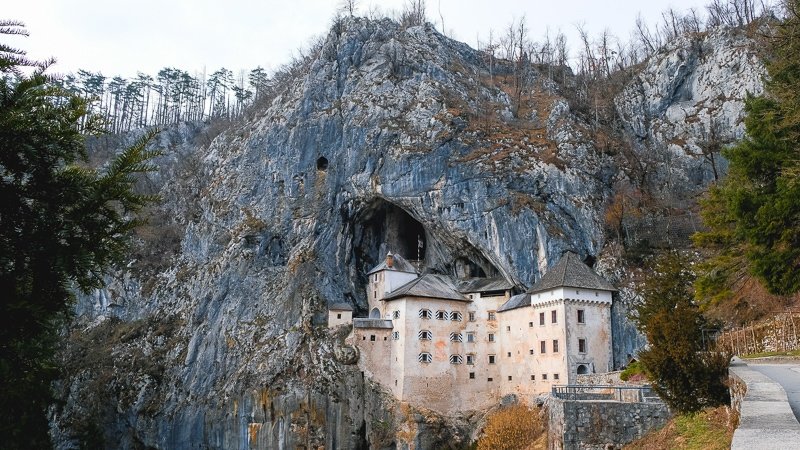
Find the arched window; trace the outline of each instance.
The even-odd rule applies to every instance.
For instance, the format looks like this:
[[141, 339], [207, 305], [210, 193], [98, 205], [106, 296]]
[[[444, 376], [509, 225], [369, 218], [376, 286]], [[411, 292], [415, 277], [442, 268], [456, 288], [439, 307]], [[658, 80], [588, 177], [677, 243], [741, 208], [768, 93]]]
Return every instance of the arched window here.
[[448, 314], [447, 311], [440, 310], [436, 312], [436, 319], [441, 320], [445, 320], [448, 318]]
[[428, 309], [420, 309], [419, 312], [419, 317], [425, 319], [430, 319], [432, 316], [432, 314], [430, 310]]
[[421, 353], [420, 353], [418, 357], [418, 361], [424, 363], [429, 363], [432, 361], [432, 357], [430, 353], [425, 352]]
[[382, 317], [378, 308], [373, 308], [370, 313], [369, 318], [372, 319], [379, 319]]
[[463, 342], [463, 338], [461, 333], [451, 332], [450, 335], [450, 340], [454, 342]]
[[452, 311], [450, 314], [450, 320], [455, 321], [461, 321], [463, 316], [462, 317], [462, 313], [458, 311]]
[[317, 170], [321, 171], [325, 171], [328, 169], [329, 163], [327, 159], [323, 156], [321, 156], [317, 161]]
[[418, 334], [419, 339], [422, 340], [431, 340], [432, 338], [432, 334], [430, 331], [426, 330], [421, 330]]
[[450, 356], [450, 363], [453, 364], [461, 364], [463, 363], [463, 359], [462, 355], [455, 354]]
[[584, 364], [580, 364], [577, 368], [577, 374], [581, 375], [590, 373], [588, 371], [588, 366]]

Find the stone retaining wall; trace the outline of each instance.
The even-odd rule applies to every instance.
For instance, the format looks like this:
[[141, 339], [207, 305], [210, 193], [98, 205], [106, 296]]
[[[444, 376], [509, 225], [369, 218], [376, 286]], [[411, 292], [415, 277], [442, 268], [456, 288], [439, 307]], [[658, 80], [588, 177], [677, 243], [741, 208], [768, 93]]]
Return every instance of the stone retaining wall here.
[[606, 450], [620, 447], [641, 437], [652, 429], [663, 426], [672, 415], [664, 403], [634, 403], [611, 401], [576, 401], [551, 398], [548, 400], [549, 422], [548, 449], [553, 450]]

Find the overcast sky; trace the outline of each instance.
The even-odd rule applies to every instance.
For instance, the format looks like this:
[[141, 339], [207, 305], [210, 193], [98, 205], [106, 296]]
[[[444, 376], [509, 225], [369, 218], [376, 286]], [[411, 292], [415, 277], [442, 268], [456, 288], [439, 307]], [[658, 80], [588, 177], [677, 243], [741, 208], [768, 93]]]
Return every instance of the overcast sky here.
[[[312, 37], [326, 33], [341, 2], [335, 0], [7, 0], [0, 11], [0, 18], [20, 20], [26, 24], [31, 36], [23, 40], [3, 37], [4, 41], [28, 51], [29, 56], [40, 59], [53, 56], [59, 61], [54, 70], [61, 73], [84, 69], [101, 72], [107, 76], [132, 76], [138, 71], [154, 74], [166, 65], [193, 72], [224, 67], [236, 71], [260, 66], [273, 69], [288, 61], [297, 49], [306, 46]], [[485, 40], [490, 29], [501, 30], [513, 20], [525, 14], [532, 38], [539, 38], [548, 28], [553, 34], [561, 29], [570, 39], [570, 49], [576, 49], [575, 27], [583, 23], [593, 35], [607, 28], [616, 35], [627, 39], [639, 13], [650, 23], [657, 21], [662, 11], [670, 7], [683, 11], [693, 7], [702, 10], [705, 2], [700, 0], [599, 1], [595, 0], [427, 0], [428, 17], [440, 31], [442, 16], [447, 34], [474, 47], [478, 38]], [[384, 11], [400, 9], [406, 0], [359, 0], [359, 11], [364, 14], [376, 6]]]

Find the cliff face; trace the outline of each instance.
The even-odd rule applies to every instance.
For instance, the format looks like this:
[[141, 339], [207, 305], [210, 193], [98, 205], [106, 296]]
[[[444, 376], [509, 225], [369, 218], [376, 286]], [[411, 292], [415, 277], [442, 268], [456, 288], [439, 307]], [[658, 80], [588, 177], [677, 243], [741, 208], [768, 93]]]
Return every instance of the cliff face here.
[[[423, 262], [431, 270], [458, 275], [502, 275], [524, 289], [567, 249], [600, 261], [599, 267], [612, 276], [616, 268], [603, 224], [604, 209], [623, 170], [620, 158], [596, 148], [590, 127], [574, 114], [554, 82], [533, 72], [524, 107], [503, 89], [503, 66], [491, 71], [483, 55], [426, 27], [401, 28], [393, 22], [349, 19], [336, 24], [318, 50], [267, 107], [215, 136], [209, 128], [192, 123], [162, 134], [159, 144], [169, 150], [152, 185], [164, 197], [156, 227], [140, 234], [142, 247], [127, 269], [110, 278], [108, 288], [80, 299], [77, 320], [64, 348], [65, 378], [57, 387], [64, 402], [53, 408], [53, 433], [60, 448], [71, 448], [101, 435], [109, 448], [293, 448], [297, 446], [339, 448], [391, 447], [405, 443], [421, 448], [467, 444], [481, 416], [480, 411], [446, 419], [396, 403], [346, 361], [339, 337], [325, 329], [326, 304], [345, 301], [365, 308], [365, 272], [390, 250]], [[639, 159], [658, 177], [669, 171], [673, 184], [690, 180], [695, 192], [709, 180], [703, 156], [696, 150], [705, 123], [718, 123], [725, 141], [741, 137], [742, 98], [746, 89], [757, 93], [763, 68], [757, 60], [740, 52], [749, 40], [727, 30], [678, 42], [652, 60], [616, 100], [618, 113], [625, 126], [622, 138], [634, 142]], [[628, 294], [621, 296], [615, 329], [617, 363], [641, 343], [623, 321]], [[652, 162], [675, 157], [682, 162], [667, 169]]]

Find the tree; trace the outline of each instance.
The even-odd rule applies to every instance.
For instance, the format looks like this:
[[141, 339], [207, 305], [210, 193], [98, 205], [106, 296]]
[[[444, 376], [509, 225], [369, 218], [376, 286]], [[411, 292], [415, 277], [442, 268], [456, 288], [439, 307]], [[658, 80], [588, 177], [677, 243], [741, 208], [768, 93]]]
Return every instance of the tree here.
[[[698, 283], [698, 293], [704, 301], [720, 301], [729, 296], [750, 275], [757, 277], [771, 294], [786, 295], [800, 291], [800, 176], [800, 151], [796, 145], [800, 136], [800, 90], [800, 0], [791, 0], [786, 3], [787, 19], [779, 25], [772, 43], [774, 56], [766, 64], [771, 78], [767, 81], [765, 96], [747, 98], [745, 123], [747, 136], [740, 144], [721, 151], [729, 161], [729, 173], [723, 181], [712, 187], [702, 203], [702, 215], [708, 231], [695, 235], [695, 243], [712, 251]], [[744, 2], [737, 11], [746, 19], [752, 8]]]
[[672, 251], [655, 258], [646, 272], [647, 276], [640, 290], [640, 299], [634, 306], [634, 312], [631, 318], [639, 329], [647, 338], [649, 345], [647, 349], [639, 353], [639, 359], [656, 392], [670, 407], [682, 412], [694, 412], [708, 406], [720, 405], [729, 402], [728, 388], [725, 383], [730, 356], [726, 353], [708, 351], [704, 348], [703, 329], [707, 324], [698, 307], [693, 301], [692, 285], [694, 277], [689, 256]]
[[[51, 401], [50, 385], [59, 372], [53, 357], [59, 331], [69, 316], [75, 289], [86, 291], [101, 286], [104, 271], [126, 255], [128, 232], [141, 222], [134, 214], [154, 198], [134, 193], [135, 174], [153, 170], [147, 160], [156, 154], [144, 148], [151, 133], [123, 152], [102, 173], [87, 167], [83, 132], [98, 131], [97, 117], [88, 114], [87, 100], [65, 90], [45, 71], [49, 64], [27, 61], [21, 51], [9, 52], [5, 46], [0, 46], [0, 224], [0, 404], [0, 430], [4, 448], [50, 448], [46, 410]], [[0, 21], [0, 34], [20, 34], [21, 23]], [[30, 75], [22, 74], [24, 66], [30, 66]]]

